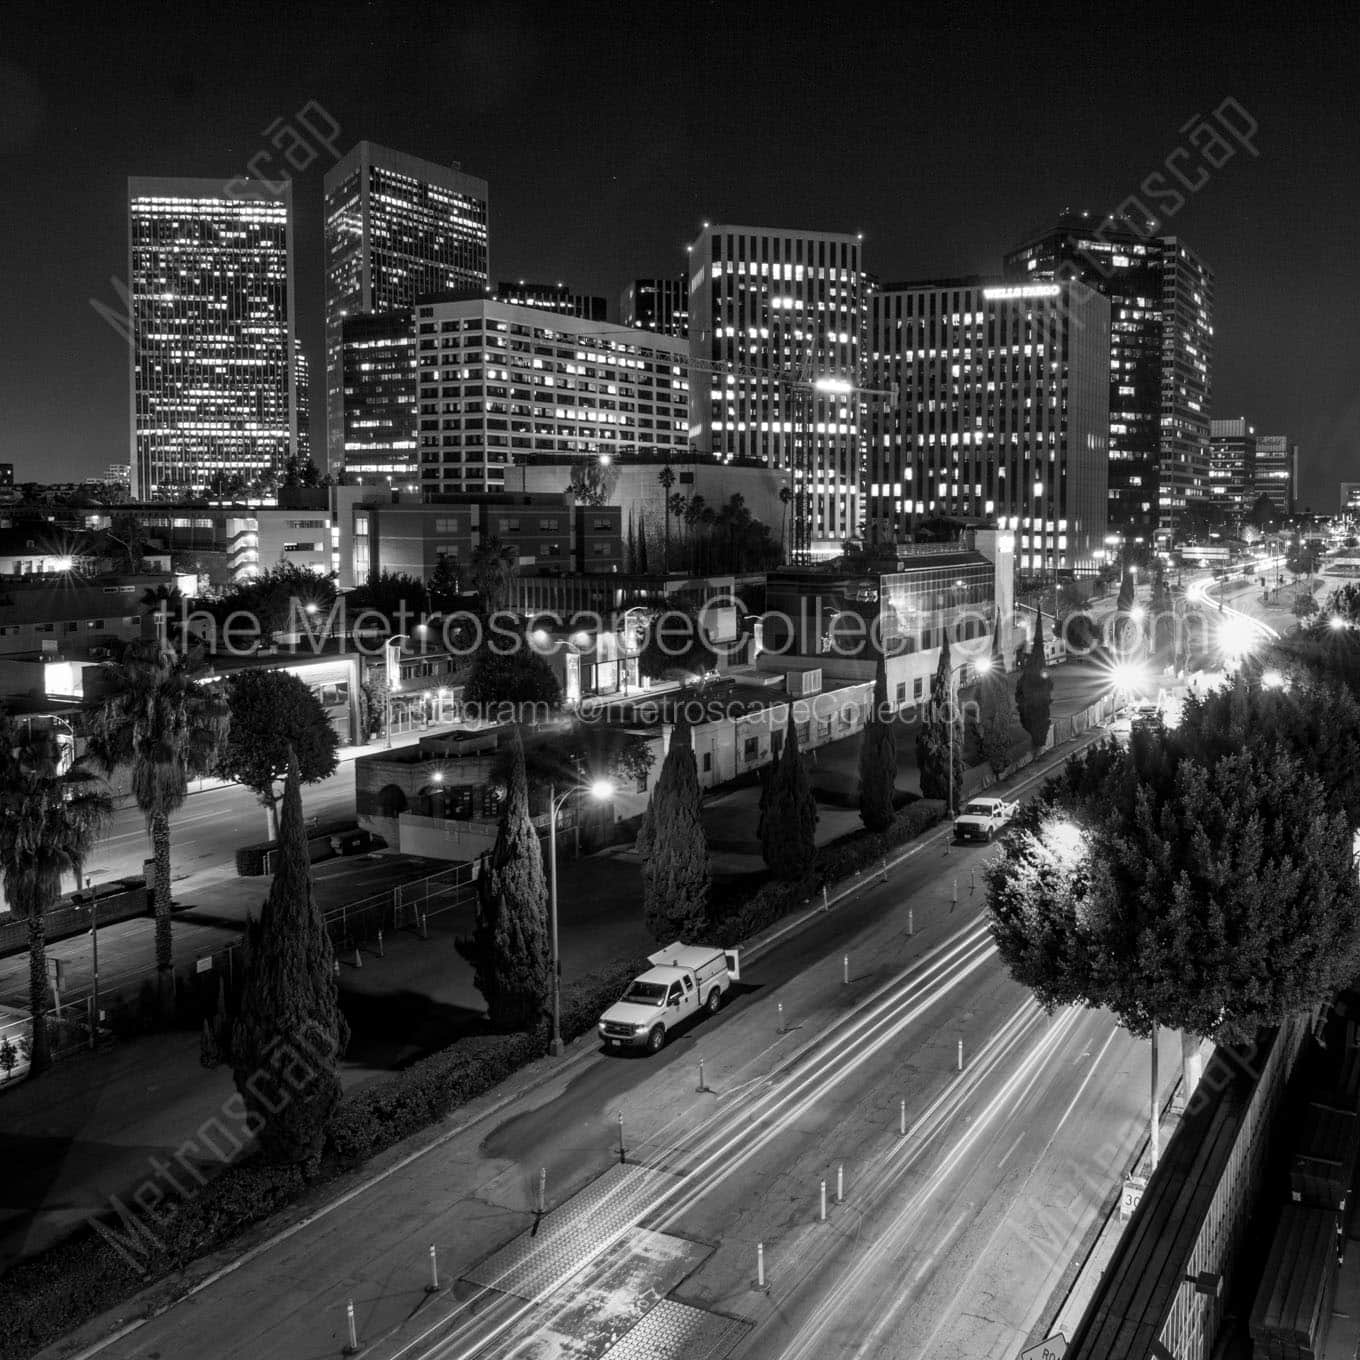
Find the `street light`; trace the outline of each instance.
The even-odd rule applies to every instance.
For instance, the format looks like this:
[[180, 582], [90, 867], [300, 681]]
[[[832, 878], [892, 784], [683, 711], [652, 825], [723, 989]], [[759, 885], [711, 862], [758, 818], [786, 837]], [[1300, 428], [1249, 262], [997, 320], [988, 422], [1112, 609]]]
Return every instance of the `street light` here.
[[556, 830], [558, 813], [571, 796], [584, 793], [601, 802], [612, 799], [616, 791], [613, 782], [607, 779], [596, 779], [592, 783], [576, 785], [556, 795], [553, 784], [549, 784], [550, 897], [552, 1000], [551, 1031], [549, 1049], [551, 1055], [558, 1056], [563, 1051], [560, 1030], [560, 971], [558, 915]]
[[398, 646], [402, 640], [410, 640], [410, 634], [401, 633], [387, 638], [384, 647], [387, 684], [384, 691], [386, 749], [392, 749], [392, 714], [391, 695], [393, 690], [400, 686], [400, 661], [395, 659], [391, 649]]

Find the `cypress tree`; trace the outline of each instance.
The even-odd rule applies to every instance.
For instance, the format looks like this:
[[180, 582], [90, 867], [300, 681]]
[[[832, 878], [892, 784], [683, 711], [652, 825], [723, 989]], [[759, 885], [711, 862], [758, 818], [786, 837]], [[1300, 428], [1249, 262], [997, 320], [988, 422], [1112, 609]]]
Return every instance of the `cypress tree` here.
[[233, 1075], [263, 1150], [274, 1159], [315, 1164], [319, 1158], [325, 1126], [341, 1095], [337, 1063], [349, 1039], [348, 1025], [340, 1011], [331, 942], [314, 898], [301, 801], [299, 764], [291, 755], [281, 805], [278, 867], [259, 920], [248, 920], [245, 974], [239, 1013], [231, 1038]]
[[1034, 641], [1029, 649], [1016, 686], [1016, 703], [1022, 724], [1030, 736], [1034, 749], [1042, 748], [1048, 736], [1051, 714], [1051, 699], [1053, 684], [1044, 661], [1041, 613], [1037, 616]]
[[637, 544], [637, 573], [644, 575], [648, 574], [648, 560], [645, 519], [639, 516]]
[[633, 512], [630, 507], [628, 515], [625, 551], [625, 570], [630, 573], [638, 572], [636, 545]]
[[893, 799], [896, 773], [896, 744], [893, 720], [888, 711], [888, 697], [885, 660], [879, 657], [873, 696], [873, 706], [863, 732], [859, 764], [859, 803], [861, 820], [869, 831], [882, 831], [892, 823], [894, 811]]
[[710, 856], [701, 817], [700, 790], [688, 723], [681, 711], [674, 726], [668, 751], [637, 837], [636, 848], [642, 859], [644, 890], [644, 920], [649, 931], [659, 943], [700, 938], [707, 925], [711, 874]]
[[959, 732], [950, 730], [957, 718], [952, 705], [952, 667], [949, 640], [946, 633], [942, 641], [939, 663], [933, 680], [928, 706], [917, 736], [917, 759], [922, 797], [947, 801], [950, 793], [950, 760], [952, 755], [954, 767], [953, 789], [956, 800], [962, 790], [962, 745]]
[[764, 861], [777, 878], [794, 881], [810, 871], [815, 853], [815, 828], [818, 817], [815, 801], [798, 744], [793, 705], [790, 703], [784, 744], [779, 758], [770, 771], [762, 800], [761, 838]]
[[477, 913], [471, 940], [459, 942], [459, 949], [475, 966], [474, 982], [486, 1001], [490, 1025], [499, 1030], [528, 1030], [545, 1015], [552, 982], [548, 911], [548, 896], [543, 849], [531, 817], [523, 747], [517, 733], [496, 843], [480, 874]]

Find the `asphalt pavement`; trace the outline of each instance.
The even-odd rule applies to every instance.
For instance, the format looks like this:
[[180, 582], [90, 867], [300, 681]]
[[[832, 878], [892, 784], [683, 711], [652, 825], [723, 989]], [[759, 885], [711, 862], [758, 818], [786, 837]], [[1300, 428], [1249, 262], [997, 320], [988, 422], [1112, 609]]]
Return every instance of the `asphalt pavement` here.
[[[992, 849], [945, 850], [943, 833], [917, 843], [900, 865], [751, 962], [730, 1005], [650, 1059], [607, 1056], [585, 1037], [555, 1064], [545, 1059], [423, 1140], [429, 1150], [396, 1150], [338, 1198], [308, 1206], [310, 1222], [241, 1263], [223, 1254], [155, 1294], [201, 1285], [188, 1301], [87, 1355], [332, 1356], [346, 1343], [346, 1303], [352, 1299], [363, 1353], [394, 1358], [553, 1354], [568, 1358], [698, 1354], [696, 1337], [715, 1337], [713, 1356], [1015, 1355], [1049, 1306], [1074, 1248], [1097, 1224], [1137, 1145], [1146, 1099], [1147, 1053], [1103, 1015], [1072, 1011], [1048, 1019], [1004, 972], [982, 924], [975, 872]], [[431, 1244], [436, 1247], [441, 1292], [425, 1294]], [[819, 1189], [827, 1179], [830, 1204], [822, 1222]], [[758, 1287], [757, 1245], [763, 1248], [765, 1286]], [[1162, 1070], [1174, 1081], [1173, 1046]], [[541, 1174], [547, 1213], [537, 1213]]]

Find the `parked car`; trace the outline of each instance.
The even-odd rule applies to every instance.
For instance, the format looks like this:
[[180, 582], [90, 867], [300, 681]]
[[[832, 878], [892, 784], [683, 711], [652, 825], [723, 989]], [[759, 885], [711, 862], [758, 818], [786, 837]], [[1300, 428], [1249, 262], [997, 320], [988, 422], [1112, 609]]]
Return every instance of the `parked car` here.
[[1014, 816], [1018, 808], [1018, 802], [995, 798], [982, 798], [973, 800], [966, 805], [954, 822], [954, 834], [956, 839], [990, 841]]
[[607, 1048], [642, 1047], [653, 1053], [661, 1050], [673, 1030], [701, 1013], [715, 1014], [732, 983], [739, 979], [739, 958], [737, 950], [726, 951], [708, 946], [688, 946], [677, 942], [647, 957], [653, 966], [632, 981], [619, 1001], [604, 1012], [598, 1023], [598, 1033]]

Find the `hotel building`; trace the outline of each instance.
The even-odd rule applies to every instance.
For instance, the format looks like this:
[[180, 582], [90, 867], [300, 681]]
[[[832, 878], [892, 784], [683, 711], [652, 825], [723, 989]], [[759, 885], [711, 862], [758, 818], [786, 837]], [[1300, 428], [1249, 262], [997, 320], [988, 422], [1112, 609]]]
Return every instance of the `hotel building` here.
[[1015, 533], [1015, 561], [1021, 571], [1090, 570], [1104, 553], [1107, 494], [1109, 304], [1103, 296], [1079, 285], [1052, 283], [1017, 285], [969, 279], [883, 285], [871, 298], [868, 338], [870, 384], [876, 388], [900, 387], [897, 404], [870, 405], [864, 486], [866, 534], [880, 544], [905, 541], [925, 519], [991, 522]]
[[1067, 214], [1052, 228], [1011, 251], [1004, 260], [1006, 276], [1020, 283], [1058, 280], [1082, 283], [1102, 293], [1110, 301], [1109, 409], [1109, 529], [1133, 542], [1151, 543], [1159, 529], [1170, 529], [1186, 506], [1208, 495], [1209, 410], [1211, 405], [1214, 277], [1207, 265], [1176, 237], [1149, 237], [1108, 220], [1099, 225], [1086, 214]]
[[249, 479], [280, 470], [296, 445], [292, 188], [286, 181], [277, 193], [261, 181], [169, 178], [132, 178], [128, 180], [130, 344], [130, 456], [133, 496], [142, 499], [178, 498], [204, 490], [215, 473], [238, 474]]
[[480, 298], [455, 298], [447, 300], [423, 299], [416, 309], [419, 422], [420, 485], [423, 492], [497, 492], [505, 489], [506, 469], [510, 464], [607, 458], [627, 462], [634, 456], [689, 458], [688, 347], [683, 340]]
[[[794, 496], [794, 556], [830, 556], [858, 530], [860, 469], [862, 457], [862, 400], [847, 389], [860, 386], [866, 297], [858, 236], [715, 224], [705, 226], [690, 248], [691, 437], [701, 458], [757, 461], [785, 472]], [[819, 379], [846, 389], [831, 393], [817, 387]]]
[[342, 327], [345, 317], [411, 307], [419, 296], [461, 289], [484, 292], [489, 282], [488, 188], [486, 181], [463, 173], [457, 165], [439, 165], [365, 141], [359, 143], [327, 172], [324, 180], [327, 436], [329, 466], [339, 468], [345, 439], [342, 403]]

